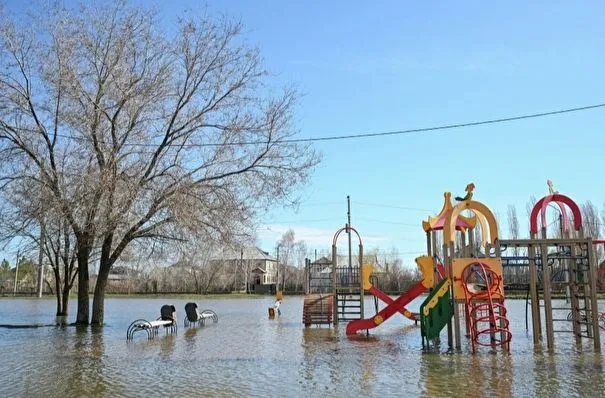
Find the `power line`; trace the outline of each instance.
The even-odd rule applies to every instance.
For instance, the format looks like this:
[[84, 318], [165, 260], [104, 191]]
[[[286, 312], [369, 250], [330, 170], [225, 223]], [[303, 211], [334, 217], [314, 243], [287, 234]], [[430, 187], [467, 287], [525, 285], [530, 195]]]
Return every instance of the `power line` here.
[[552, 111], [500, 118], [481, 121], [443, 125], [431, 127], [411, 129], [377, 133], [367, 133], [346, 135], [326, 137], [292, 139], [280, 141], [281, 142], [292, 142], [290, 143], [336, 140], [382, 136], [409, 134], [413, 133], [452, 129], [466, 127], [507, 122], [512, 121], [550, 116], [581, 111], [605, 107], [605, 103], [598, 104]]
[[424, 212], [433, 212], [434, 210], [410, 207], [394, 205], [372, 203], [362, 202], [355, 201], [354, 204], [359, 205], [376, 207], [389, 208], [399, 209], [406, 210]]
[[341, 217], [335, 218], [337, 217], [334, 217], [330, 218], [316, 219], [304, 220], [300, 220], [280, 221], [267, 221], [273, 224], [284, 224], [303, 223], [320, 222], [329, 221], [333, 221], [340, 220], [344, 222], [343, 218]]
[[408, 226], [417, 228], [421, 228], [421, 223], [414, 224], [410, 223], [397, 222], [393, 221], [386, 221], [373, 219], [362, 217], [358, 217], [355, 219], [362, 221], [374, 222], [378, 223], [391, 224], [395, 225]]
[[339, 205], [343, 205], [344, 201], [328, 201], [326, 202], [302, 202], [297, 206], [300, 207], [309, 207], [320, 206]]
[[[514, 116], [470, 122], [450, 124], [420, 128], [398, 130], [394, 131], [369, 133], [351, 134], [322, 137], [294, 138], [278, 139], [272, 142], [273, 144], [288, 143], [297, 143], [340, 140], [401, 135], [434, 131], [454, 129], [466, 127], [472, 127], [482, 125], [495, 124], [521, 120], [545, 117], [595, 109], [605, 107], [605, 102], [598, 104], [590, 105], [579, 107], [569, 108], [552, 111]], [[181, 144], [182, 147], [210, 147], [233, 146], [256, 145], [266, 145], [270, 143], [265, 140], [258, 140], [256, 141], [226, 142], [216, 143]], [[128, 144], [132, 146], [149, 147], [157, 147], [159, 144], [137, 143], [135, 144]], [[57, 136], [68, 139], [79, 140], [88, 140], [85, 138], [76, 137], [67, 135], [57, 134]]]

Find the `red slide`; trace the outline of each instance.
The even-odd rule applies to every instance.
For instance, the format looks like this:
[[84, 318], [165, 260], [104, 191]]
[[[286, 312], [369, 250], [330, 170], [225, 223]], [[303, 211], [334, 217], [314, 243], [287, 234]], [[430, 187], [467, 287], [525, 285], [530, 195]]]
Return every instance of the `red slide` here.
[[[375, 296], [380, 300], [388, 305], [394, 303], [395, 300], [385, 293], [374, 286], [373, 286], [367, 291]], [[407, 318], [413, 321], [418, 320], [417, 313], [413, 313], [405, 308], [405, 303], [402, 307], [397, 309], [397, 311]]]
[[390, 297], [386, 300], [382, 297], [378, 298], [388, 303], [388, 305], [371, 318], [351, 321], [347, 324], [346, 333], [348, 335], [356, 334], [360, 330], [364, 330], [371, 329], [381, 324], [393, 315], [398, 312], [404, 313], [406, 311], [405, 306], [421, 294], [427, 291], [427, 290], [420, 280], [406, 292], [393, 301]]

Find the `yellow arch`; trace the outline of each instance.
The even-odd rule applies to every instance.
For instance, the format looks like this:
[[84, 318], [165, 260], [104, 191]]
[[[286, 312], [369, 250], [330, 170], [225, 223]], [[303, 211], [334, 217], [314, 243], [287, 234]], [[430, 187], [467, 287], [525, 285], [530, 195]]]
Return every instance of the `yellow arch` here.
[[483, 246], [484, 248], [489, 241], [490, 230], [489, 232], [489, 224], [486, 217], [481, 213], [475, 213], [481, 228], [481, 240], [482, 248]]
[[[461, 212], [465, 210], [470, 210], [477, 215], [482, 215], [478, 217], [482, 230], [482, 236], [486, 235], [487, 231], [489, 234], [489, 238], [486, 237], [484, 243], [483, 241], [484, 247], [486, 243], [494, 243], [498, 238], [498, 229], [495, 217], [489, 208], [480, 202], [474, 201], [466, 201], [460, 203], [454, 207], [449, 217], [446, 221], [444, 227], [444, 239], [449, 239], [449, 242], [455, 242], [455, 228], [451, 228], [453, 224], [455, 226], [455, 221]], [[483, 225], [487, 222], [487, 226]]]

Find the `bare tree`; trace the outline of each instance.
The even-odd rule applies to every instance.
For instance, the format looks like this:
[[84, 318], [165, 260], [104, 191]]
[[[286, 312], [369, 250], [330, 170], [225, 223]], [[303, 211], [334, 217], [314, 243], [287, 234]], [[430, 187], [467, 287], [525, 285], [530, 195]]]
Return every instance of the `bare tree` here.
[[319, 158], [312, 149], [289, 140], [296, 133], [291, 121], [297, 93], [290, 88], [275, 96], [267, 85], [259, 51], [241, 42], [241, 25], [228, 19], [213, 20], [204, 15], [183, 17], [174, 31], [162, 31], [156, 14], [120, 1], [107, 5], [86, 5], [74, 11], [56, 7], [32, 19], [3, 16], [0, 31], [0, 139], [4, 187], [19, 179], [33, 186], [46, 186], [51, 195], [48, 201], [68, 222], [75, 238], [78, 267], [78, 311], [76, 323], [89, 323], [88, 270], [92, 251], [100, 248], [99, 271], [94, 292], [92, 324], [104, 323], [104, 295], [109, 271], [132, 241], [143, 240], [160, 246], [195, 235], [226, 242], [241, 233], [250, 234], [256, 210], [291, 197], [296, 187], [305, 182]]
[[[508, 234], [510, 239], [519, 239], [519, 223], [516, 209], [515, 205], [508, 205], [507, 210]], [[520, 280], [522, 271], [520, 267], [512, 267], [508, 267], [509, 271], [505, 268], [504, 272], [509, 274], [509, 276], [514, 276], [514, 280], [516, 284]], [[519, 247], [515, 247], [512, 249], [512, 253], [515, 257], [519, 257], [521, 254]]]
[[[279, 251], [279, 262], [278, 266], [280, 266], [282, 270], [278, 270], [278, 275], [281, 275], [282, 282], [281, 287], [284, 291], [290, 276], [288, 270], [291, 261], [295, 256], [295, 247], [296, 243], [294, 230], [288, 229], [282, 236], [278, 243]], [[280, 285], [279, 280], [277, 282], [278, 287]]]
[[51, 224], [47, 220], [45, 224], [46, 229], [45, 236], [47, 237], [44, 242], [46, 256], [53, 272], [55, 285], [55, 293], [57, 301], [57, 316], [68, 316], [68, 310], [69, 296], [77, 276], [76, 257], [73, 242], [73, 233], [68, 223], [64, 219], [60, 219]]
[[[73, 242], [73, 235], [70, 227], [61, 216], [57, 217], [55, 213], [44, 211], [48, 205], [44, 201], [50, 196], [43, 186], [35, 189], [23, 180], [15, 179], [11, 184], [0, 191], [3, 200], [0, 206], [0, 216], [2, 220], [0, 227], [0, 240], [7, 243], [18, 238], [21, 252], [33, 252], [35, 248], [42, 249], [42, 263], [47, 262], [52, 272], [52, 277], [46, 276], [42, 283], [46, 284], [56, 296], [57, 302], [56, 316], [62, 316], [67, 315], [69, 295], [77, 275]], [[46, 239], [40, 240], [43, 235]], [[40, 221], [44, 218], [44, 222]]]
[[299, 289], [303, 290], [303, 286], [304, 280], [303, 282], [305, 259], [308, 254], [308, 250], [306, 242], [303, 240], [296, 242], [294, 249], [295, 254], [297, 271], [296, 276], [296, 290], [299, 291]]
[[[591, 201], [587, 201], [581, 205], [582, 218], [583, 220], [582, 226], [583, 232], [585, 237], [589, 237], [594, 239], [598, 239], [601, 235], [601, 231], [602, 231], [600, 219], [599, 212], [596, 206], [591, 202]], [[601, 245], [595, 245], [594, 250], [595, 260], [597, 261], [601, 258], [603, 254], [603, 250]]]
[[519, 224], [515, 205], [508, 205], [507, 211], [507, 215], [508, 227], [509, 238], [514, 239], [519, 239]]
[[531, 195], [529, 199], [526, 203], [526, 207], [525, 205], [526, 210], [526, 214], [528, 222], [528, 226], [529, 225], [529, 221], [531, 213], [531, 212], [533, 208], [537, 202], [535, 195]]
[[581, 209], [583, 222], [583, 226], [584, 236], [588, 237], [597, 238], [601, 235], [601, 225], [600, 221], [599, 212], [596, 206], [590, 201], [586, 201], [585, 203], [581, 205]]

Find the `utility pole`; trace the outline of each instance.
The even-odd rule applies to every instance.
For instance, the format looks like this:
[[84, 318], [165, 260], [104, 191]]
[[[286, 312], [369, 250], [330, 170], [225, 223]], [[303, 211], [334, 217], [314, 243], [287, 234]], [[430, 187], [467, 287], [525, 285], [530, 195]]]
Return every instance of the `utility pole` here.
[[43, 259], [44, 255], [43, 250], [45, 238], [45, 229], [43, 220], [43, 216], [41, 216], [40, 221], [40, 229], [39, 248], [38, 267], [37, 288], [37, 292], [38, 298], [41, 298], [42, 296], [44, 284], [44, 268]]
[[347, 196], [347, 227], [346, 231], [348, 235], [348, 250], [349, 272], [350, 277], [352, 273], [352, 253], [351, 232], [350, 228], [351, 226], [351, 211], [350, 196]]
[[[40, 213], [38, 214], [39, 220], [40, 229], [39, 246], [38, 269], [37, 282], [37, 295], [40, 299], [42, 296], [44, 285], [44, 270], [43, 259], [44, 253], [43, 253], [45, 241], [45, 225], [44, 220], [45, 216], [43, 194], [44, 190], [43, 187], [40, 191]], [[40, 170], [40, 174], [42, 178], [42, 173]]]
[[18, 273], [19, 261], [20, 253], [20, 249], [17, 250], [16, 261], [15, 279], [14, 282], [14, 289], [13, 296], [16, 296], [17, 287]]
[[[287, 263], [284, 263], [282, 275], [282, 292], [286, 291], [285, 290], [285, 284], [286, 268], [288, 264], [288, 261], [285, 262]], [[289, 250], [288, 249], [287, 261], [290, 257], [290, 255], [291, 251]]]
[[[235, 248], [231, 249], [229, 249], [229, 260], [227, 261], [233, 261], [234, 265], [234, 281], [233, 288], [236, 292], [237, 290], [237, 272], [238, 262], [236, 258], [235, 257]], [[231, 257], [232, 255], [233, 252], [233, 257]]]
[[279, 258], [279, 252], [280, 244], [278, 244], [276, 250], [276, 257], [277, 261], [276, 268], [277, 266], [276, 273], [276, 294], [280, 291], [279, 286], [280, 286], [279, 281], [279, 269], [280, 265]]
[[[245, 285], [243, 286], [247, 286], [247, 284], [246, 277], [243, 265], [243, 248], [240, 248], [240, 267], [244, 275], [244, 279]], [[238, 286], [235, 287], [238, 289], [238, 293], [240, 291]]]

